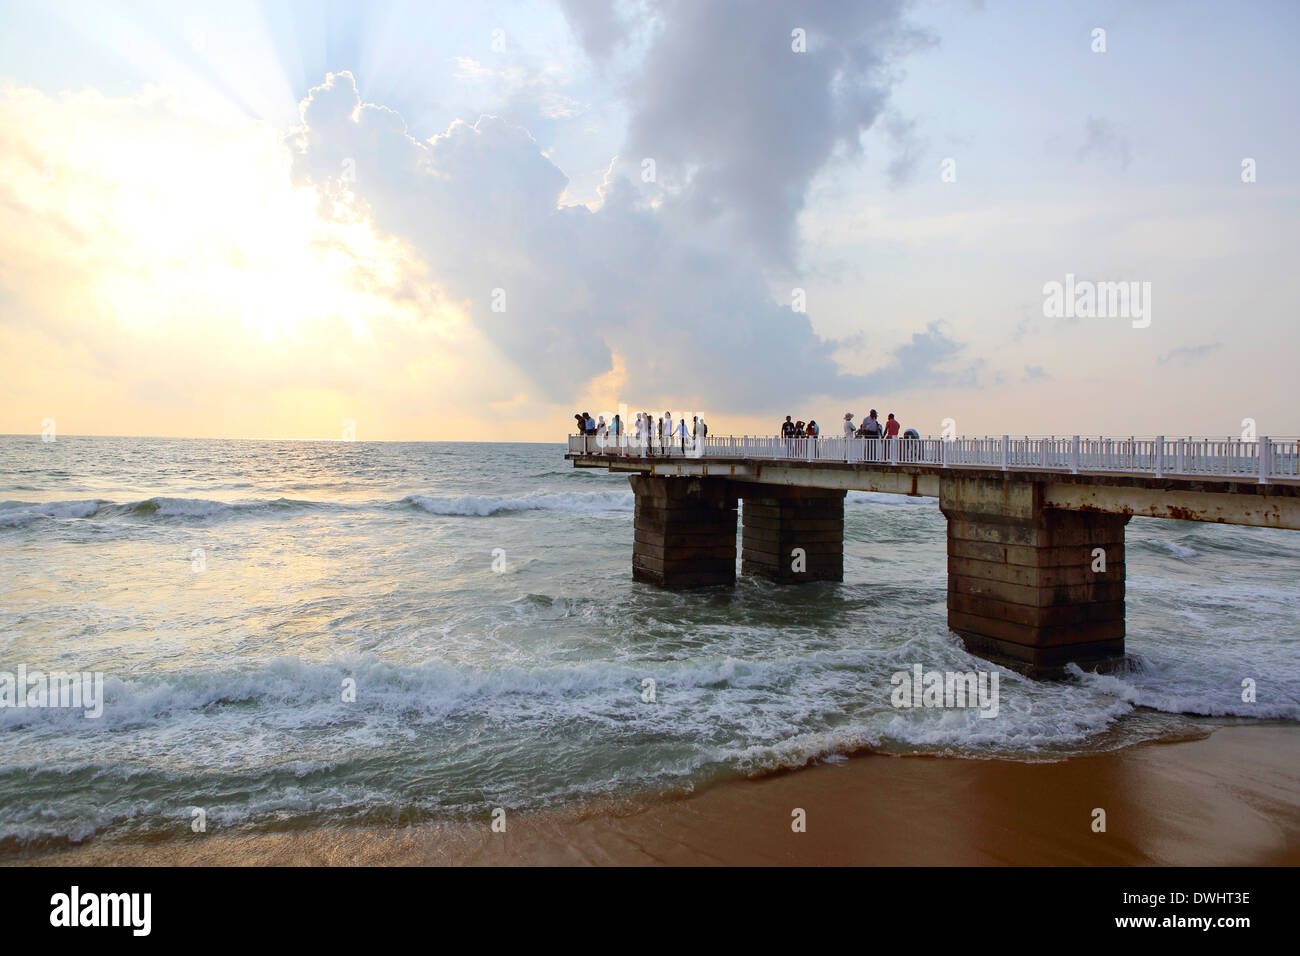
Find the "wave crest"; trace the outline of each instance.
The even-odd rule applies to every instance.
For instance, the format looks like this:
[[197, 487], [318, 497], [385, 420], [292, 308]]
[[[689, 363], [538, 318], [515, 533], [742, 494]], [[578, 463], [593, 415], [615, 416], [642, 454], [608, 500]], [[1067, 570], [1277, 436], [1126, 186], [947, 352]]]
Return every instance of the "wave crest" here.
[[24, 527], [43, 520], [68, 519], [152, 519], [168, 521], [206, 521], [235, 516], [279, 513], [290, 514], [316, 510], [414, 509], [433, 515], [479, 517], [527, 511], [551, 511], [589, 513], [633, 511], [634, 497], [631, 491], [604, 492], [533, 493], [524, 495], [465, 495], [445, 496], [409, 495], [397, 501], [352, 504], [281, 498], [227, 502], [209, 499], [156, 496], [132, 502], [117, 503], [100, 499], [63, 501], [41, 503], [14, 501], [0, 502], [0, 527]]

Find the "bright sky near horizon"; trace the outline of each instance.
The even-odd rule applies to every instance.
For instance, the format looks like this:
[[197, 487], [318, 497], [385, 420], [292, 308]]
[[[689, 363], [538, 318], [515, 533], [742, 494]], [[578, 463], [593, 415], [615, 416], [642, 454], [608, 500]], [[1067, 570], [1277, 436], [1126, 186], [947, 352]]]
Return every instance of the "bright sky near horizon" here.
[[[391, 439], [560, 440], [578, 410], [704, 413], [714, 433], [771, 432], [786, 413], [836, 429], [844, 411], [881, 410], [930, 435], [951, 417], [962, 434], [1239, 434], [1247, 418], [1265, 435], [1299, 434], [1294, 259], [1300, 237], [1300, 5], [1292, 3], [810, 2], [537, 0], [529, 3], [5, 3], [0, 18], [0, 432], [82, 434], [321, 438]], [[1046, 285], [1137, 282], [1143, 316], [1045, 315]]]

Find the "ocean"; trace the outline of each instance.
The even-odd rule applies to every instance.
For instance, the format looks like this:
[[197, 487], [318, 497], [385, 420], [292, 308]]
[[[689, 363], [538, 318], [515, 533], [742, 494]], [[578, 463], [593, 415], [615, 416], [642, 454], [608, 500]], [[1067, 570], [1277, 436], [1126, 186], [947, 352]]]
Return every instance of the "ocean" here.
[[[784, 587], [742, 577], [735, 588], [671, 594], [631, 580], [633, 498], [626, 478], [568, 466], [562, 444], [316, 442], [0, 436], [0, 670], [102, 672], [105, 701], [98, 719], [71, 708], [0, 707], [0, 849], [10, 854], [100, 838], [155, 840], [187, 836], [200, 809], [209, 832], [483, 820], [498, 806], [512, 813], [650, 801], [738, 778], [866, 752], [1038, 761], [1203, 733], [1222, 721], [1300, 721], [1300, 533], [1133, 518], [1126, 534], [1130, 670], [1040, 683], [1000, 670], [1000, 712], [893, 707], [890, 676], [899, 670], [987, 671], [946, 628], [945, 523], [935, 500], [850, 492], [846, 508], [844, 583]], [[1245, 678], [1256, 682], [1256, 701], [1242, 701]]]

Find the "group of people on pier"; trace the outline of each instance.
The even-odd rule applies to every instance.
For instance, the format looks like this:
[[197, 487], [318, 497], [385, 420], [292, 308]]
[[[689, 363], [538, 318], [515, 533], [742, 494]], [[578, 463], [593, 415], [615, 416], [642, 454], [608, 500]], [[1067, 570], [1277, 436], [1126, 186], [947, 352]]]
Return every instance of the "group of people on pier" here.
[[788, 439], [810, 437], [814, 438], [820, 436], [820, 428], [814, 420], [810, 420], [806, 423], [801, 420], [792, 422], [792, 416], [787, 415], [780, 427], [780, 437]]
[[[665, 455], [679, 449], [682, 454], [701, 448], [709, 428], [701, 416], [692, 416], [689, 425], [684, 415], [676, 420], [670, 410], [657, 418], [648, 412], [638, 412], [632, 422], [624, 422], [622, 414], [616, 414], [607, 422], [604, 415], [594, 417], [588, 412], [574, 413], [579, 434], [596, 438], [602, 447], [614, 449], [637, 448], [652, 456], [657, 449]], [[920, 436], [915, 429], [903, 430], [899, 421], [891, 411], [882, 423], [875, 408], [855, 426], [853, 412], [845, 412], [843, 422], [844, 438], [887, 439], [914, 439]], [[788, 414], [780, 426], [780, 437], [792, 443], [792, 450], [799, 452], [805, 439], [823, 437], [821, 428], [815, 420], [797, 421]]]
[[[871, 409], [870, 413], [856, 427], [853, 422], [854, 415], [851, 411], [844, 413], [843, 436], [850, 439], [855, 438], [898, 438], [902, 425], [892, 412], [888, 414], [886, 422], [879, 421], [877, 410]], [[806, 423], [802, 421], [793, 421], [791, 415], [787, 415], [784, 422], [780, 424], [780, 437], [785, 439], [814, 438], [821, 437], [821, 427], [812, 419]], [[904, 438], [919, 438], [919, 434], [913, 428], [902, 433]]]
[[615, 414], [608, 423], [603, 415], [594, 418], [587, 412], [575, 413], [579, 433], [605, 440], [612, 448], [632, 446], [646, 449], [651, 455], [657, 447], [667, 453], [676, 445], [683, 453], [693, 448], [708, 435], [708, 425], [701, 416], [692, 416], [689, 426], [684, 415], [675, 421], [671, 412], [667, 411], [656, 420], [650, 412], [638, 412], [633, 423], [624, 423], [620, 414]]

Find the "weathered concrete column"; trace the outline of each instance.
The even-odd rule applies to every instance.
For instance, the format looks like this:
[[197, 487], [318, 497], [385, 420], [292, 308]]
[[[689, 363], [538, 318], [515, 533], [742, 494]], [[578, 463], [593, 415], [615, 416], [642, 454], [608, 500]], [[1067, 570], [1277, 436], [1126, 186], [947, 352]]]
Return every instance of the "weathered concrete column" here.
[[633, 579], [671, 588], [691, 588], [735, 583], [737, 519], [737, 499], [726, 478], [664, 477], [633, 475], [630, 480], [635, 496]]
[[1065, 663], [1093, 664], [1123, 656], [1125, 630], [1124, 529], [1128, 516], [1045, 508], [1042, 483], [994, 478], [942, 477], [939, 504], [948, 521], [948, 623], [972, 652], [1039, 677], [1060, 676]]
[[783, 583], [843, 580], [843, 532], [845, 491], [812, 488], [737, 483], [738, 493], [744, 500], [742, 530], [742, 574], [762, 576]]

